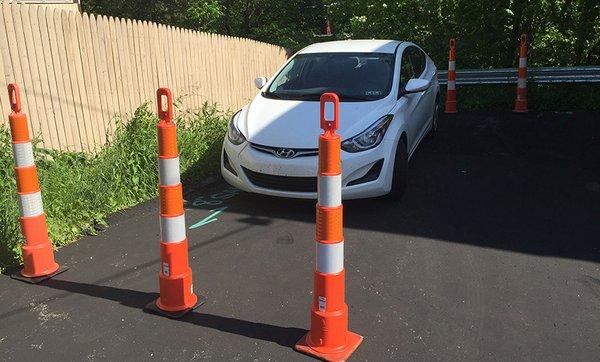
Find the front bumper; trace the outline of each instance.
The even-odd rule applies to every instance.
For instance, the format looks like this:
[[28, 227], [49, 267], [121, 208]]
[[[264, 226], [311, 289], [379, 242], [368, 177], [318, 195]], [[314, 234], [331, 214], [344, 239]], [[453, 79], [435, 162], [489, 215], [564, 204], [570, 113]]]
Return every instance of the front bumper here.
[[[289, 159], [278, 158], [271, 154], [255, 150], [247, 141], [240, 145], [233, 145], [225, 136], [221, 157], [221, 172], [225, 180], [231, 185], [244, 191], [282, 197], [310, 199], [317, 199], [316, 187], [311, 192], [299, 191], [293, 191], [303, 187], [294, 187], [295, 180], [310, 182], [310, 178], [314, 178], [316, 186], [317, 166], [318, 156], [306, 156]], [[395, 145], [393, 141], [384, 139], [380, 145], [370, 150], [357, 153], [349, 153], [342, 151], [342, 195], [344, 199], [368, 198], [388, 194], [391, 188], [393, 169], [393, 157], [395, 150]], [[264, 185], [269, 183], [257, 182], [261, 176], [265, 179], [277, 179], [280, 185], [290, 181], [290, 186], [288, 190], [283, 190], [270, 187], [260, 187], [257, 183]], [[373, 180], [356, 184], [357, 180], [373, 179], [372, 174], [374, 167], [381, 167], [378, 178]]]

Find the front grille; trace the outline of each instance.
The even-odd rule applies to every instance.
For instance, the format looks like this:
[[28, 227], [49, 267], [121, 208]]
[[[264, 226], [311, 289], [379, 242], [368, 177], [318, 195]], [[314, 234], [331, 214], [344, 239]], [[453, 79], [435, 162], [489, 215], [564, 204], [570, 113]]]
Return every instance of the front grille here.
[[292, 192], [317, 192], [317, 177], [300, 177], [282, 176], [260, 173], [242, 167], [246, 175], [252, 184], [262, 188]]
[[[276, 147], [260, 145], [261, 144], [250, 143], [251, 147], [256, 150], [262, 152], [271, 154], [279, 158], [292, 158], [310, 156], [314, 156], [318, 155], [318, 149], [302, 148], [294, 148]], [[293, 155], [289, 156], [283, 157], [277, 153], [280, 150], [284, 150], [291, 151]]]

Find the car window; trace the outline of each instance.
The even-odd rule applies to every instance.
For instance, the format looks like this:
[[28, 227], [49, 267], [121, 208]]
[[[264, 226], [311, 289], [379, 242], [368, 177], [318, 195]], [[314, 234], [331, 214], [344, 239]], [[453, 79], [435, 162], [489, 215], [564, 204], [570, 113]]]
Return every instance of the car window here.
[[418, 78], [422, 75], [425, 69], [426, 65], [426, 59], [425, 55], [419, 48], [412, 46], [408, 48], [410, 48], [410, 52], [411, 62], [413, 66], [415, 76]]
[[410, 51], [410, 47], [405, 49], [402, 55], [401, 61], [400, 76], [400, 80], [399, 91], [403, 91], [407, 83], [410, 79], [415, 78], [414, 69], [411, 62]]
[[369, 101], [383, 98], [390, 93], [392, 84], [395, 55], [390, 53], [349, 53], [315, 53], [299, 54], [290, 61], [274, 79], [267, 91], [261, 94], [266, 97], [278, 99], [301, 100], [318, 100], [323, 92], [336, 92], [342, 101]]

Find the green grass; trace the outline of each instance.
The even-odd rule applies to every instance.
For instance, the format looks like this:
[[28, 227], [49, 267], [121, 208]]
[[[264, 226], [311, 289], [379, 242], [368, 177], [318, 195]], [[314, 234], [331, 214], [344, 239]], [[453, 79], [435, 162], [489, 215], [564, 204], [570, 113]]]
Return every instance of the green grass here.
[[[38, 147], [39, 142], [34, 142], [34, 150], [50, 237], [56, 247], [67, 244], [86, 234], [95, 234], [100, 227], [106, 226], [106, 216], [156, 197], [158, 180], [156, 127], [157, 117], [148, 110], [147, 104], [137, 109], [132, 120], [128, 124], [119, 123], [114, 138], [95, 155], [70, 152], [59, 152]], [[178, 142], [180, 150], [181, 169], [184, 182], [201, 178], [217, 170], [219, 159], [220, 144], [226, 128], [226, 114], [219, 112], [215, 106], [205, 104], [199, 111], [186, 113], [175, 120], [178, 126]], [[22, 241], [18, 220], [19, 216], [10, 135], [6, 127], [0, 126], [0, 268], [19, 263], [21, 256], [20, 246]]]

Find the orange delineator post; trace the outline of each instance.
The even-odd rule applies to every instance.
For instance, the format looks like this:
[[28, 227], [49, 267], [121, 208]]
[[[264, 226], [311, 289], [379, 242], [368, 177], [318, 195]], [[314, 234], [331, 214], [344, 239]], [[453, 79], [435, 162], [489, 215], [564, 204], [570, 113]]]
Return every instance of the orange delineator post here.
[[21, 104], [19, 88], [16, 84], [8, 84], [9, 100], [12, 111], [9, 117], [13, 153], [20, 213], [20, 221], [21, 229], [25, 242], [22, 249], [24, 268], [11, 276], [16, 279], [32, 283], [40, 282], [66, 270], [66, 268], [62, 268], [55, 262], [53, 246], [48, 236], [47, 226], [37, 172], [34, 160], [32, 145], [28, 128], [26, 115], [21, 112]]
[[[318, 201], [316, 207], [316, 263], [314, 273], [314, 290], [311, 311], [311, 330], [294, 346], [297, 351], [328, 361], [344, 361], [355, 351], [362, 341], [363, 337], [348, 330], [348, 307], [345, 302], [345, 277], [344, 262], [343, 211], [341, 191], [341, 137], [335, 132], [339, 125], [339, 97], [333, 93], [324, 93], [320, 99], [320, 123], [324, 133], [319, 136], [318, 185]], [[333, 120], [326, 120], [325, 107], [329, 103], [333, 108]]]
[[517, 91], [517, 96], [515, 102], [515, 107], [513, 111], [519, 113], [524, 113], [528, 111], [527, 104], [527, 34], [522, 34], [520, 39], [519, 66], [518, 70]]
[[449, 59], [447, 77], [447, 89], [444, 113], [450, 114], [457, 113], [456, 85], [456, 42], [454, 38], [449, 40]]
[[[185, 215], [183, 204], [183, 191], [180, 179], [179, 156], [177, 143], [176, 126], [173, 120], [173, 108], [171, 91], [167, 88], [158, 88], [157, 93], [157, 101], [159, 121], [157, 126], [158, 140], [159, 191], [160, 203], [160, 249], [161, 265], [159, 276], [160, 297], [146, 306], [148, 310], [173, 318], [178, 318], [207, 301], [204, 297], [199, 297], [193, 292], [192, 271], [189, 265], [188, 254], [188, 241], [186, 236]], [[166, 99], [167, 105], [164, 109], [163, 99]]]

